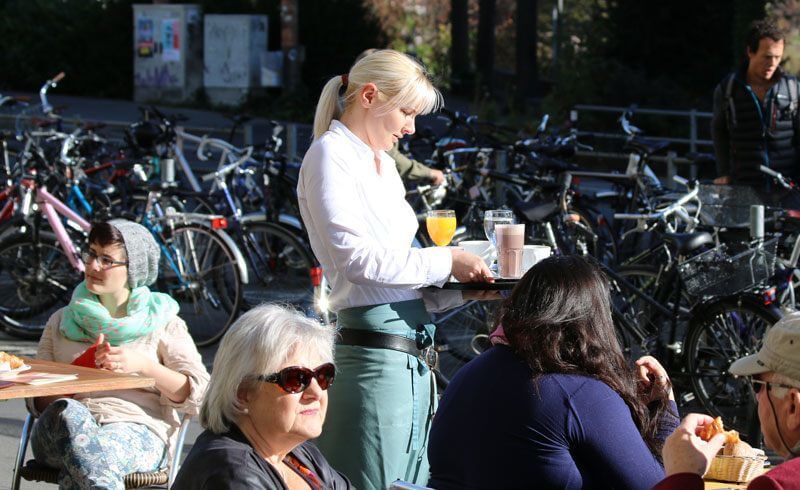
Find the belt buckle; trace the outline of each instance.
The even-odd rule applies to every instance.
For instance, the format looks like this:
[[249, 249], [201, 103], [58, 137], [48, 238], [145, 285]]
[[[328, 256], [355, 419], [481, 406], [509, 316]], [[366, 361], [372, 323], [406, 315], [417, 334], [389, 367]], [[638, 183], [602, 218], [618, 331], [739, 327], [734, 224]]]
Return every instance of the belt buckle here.
[[421, 350], [420, 358], [431, 370], [438, 369], [439, 365], [439, 353], [431, 346], [426, 348]]

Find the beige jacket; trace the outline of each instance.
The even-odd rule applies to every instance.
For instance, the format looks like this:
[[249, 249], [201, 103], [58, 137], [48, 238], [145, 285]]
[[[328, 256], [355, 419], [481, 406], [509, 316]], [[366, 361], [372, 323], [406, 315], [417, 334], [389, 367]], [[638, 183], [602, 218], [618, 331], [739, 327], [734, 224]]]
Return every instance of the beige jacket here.
[[[209, 375], [195, 346], [184, 321], [177, 317], [161, 328], [137, 340], [124, 344], [125, 348], [132, 349], [167, 367], [188, 377], [190, 384], [190, 394], [183, 403], [175, 403], [164, 396], [155, 388], [120, 390], [77, 394], [73, 397], [86, 406], [100, 425], [115, 422], [131, 422], [145, 425], [171, 446], [172, 438], [176, 434], [181, 422], [180, 412], [193, 416], [198, 414], [209, 382]], [[59, 328], [64, 308], [53, 314], [48, 321], [38, 345], [37, 358], [45, 360], [70, 363], [88, 348], [88, 344], [69, 340], [61, 334]], [[33, 405], [29, 399], [28, 408], [32, 409]]]

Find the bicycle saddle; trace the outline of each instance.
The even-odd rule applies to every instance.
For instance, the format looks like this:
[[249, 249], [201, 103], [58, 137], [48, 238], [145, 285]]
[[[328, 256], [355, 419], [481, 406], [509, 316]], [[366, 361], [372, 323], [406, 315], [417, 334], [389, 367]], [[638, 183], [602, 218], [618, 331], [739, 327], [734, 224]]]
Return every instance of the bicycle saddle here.
[[666, 242], [673, 245], [678, 255], [685, 255], [695, 250], [704, 245], [713, 243], [713, 239], [710, 233], [706, 232], [695, 232], [691, 233], [667, 233], [663, 234], [663, 237]]
[[625, 150], [632, 150], [647, 155], [654, 154], [668, 147], [670, 142], [664, 141], [659, 141], [642, 138], [635, 138], [628, 141], [625, 146]]
[[522, 202], [515, 205], [516, 210], [529, 221], [534, 222], [540, 222], [547, 219], [558, 211], [559, 207], [558, 203], [551, 201], [549, 202]]

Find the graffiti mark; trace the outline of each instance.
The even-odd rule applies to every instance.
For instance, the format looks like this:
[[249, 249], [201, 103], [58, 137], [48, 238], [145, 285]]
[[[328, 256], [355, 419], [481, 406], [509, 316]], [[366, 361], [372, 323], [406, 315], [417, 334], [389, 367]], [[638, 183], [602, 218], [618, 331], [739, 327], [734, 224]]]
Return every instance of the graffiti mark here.
[[135, 73], [135, 85], [138, 87], [158, 88], [169, 87], [174, 87], [178, 86], [178, 77], [169, 71], [169, 66], [165, 65], [149, 68], [148, 68]]
[[215, 18], [211, 23], [207, 17], [206, 22], [205, 56], [205, 82], [207, 86], [224, 87], [247, 87], [249, 83], [249, 70], [250, 66], [247, 23], [239, 19], [233, 19]]

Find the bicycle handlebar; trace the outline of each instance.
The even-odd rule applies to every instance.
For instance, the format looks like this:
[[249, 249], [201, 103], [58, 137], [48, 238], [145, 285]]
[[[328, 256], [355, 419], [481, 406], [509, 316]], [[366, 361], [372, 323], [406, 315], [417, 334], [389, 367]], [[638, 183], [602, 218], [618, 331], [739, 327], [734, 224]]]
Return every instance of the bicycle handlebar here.
[[684, 186], [688, 188], [689, 186], [689, 180], [682, 177], [678, 175], [674, 175], [673, 177], [673, 181]]
[[683, 205], [696, 198], [699, 191], [699, 186], [695, 185], [692, 189], [675, 202], [664, 209], [653, 213], [614, 213], [614, 219], [629, 220], [658, 221], [664, 220], [674, 213], [680, 218], [689, 224], [695, 224], [695, 220], [683, 210]]
[[791, 189], [794, 187], [793, 182], [789, 179], [785, 177], [779, 172], [777, 172], [763, 165], [762, 164], [759, 168], [762, 172], [770, 176], [775, 180], [782, 186], [787, 189]]
[[235, 170], [244, 163], [249, 160], [253, 152], [253, 147], [247, 147], [244, 154], [236, 161], [224, 166], [213, 172], [208, 173], [200, 179], [205, 182], [218, 178], [224, 178], [228, 174]]

